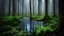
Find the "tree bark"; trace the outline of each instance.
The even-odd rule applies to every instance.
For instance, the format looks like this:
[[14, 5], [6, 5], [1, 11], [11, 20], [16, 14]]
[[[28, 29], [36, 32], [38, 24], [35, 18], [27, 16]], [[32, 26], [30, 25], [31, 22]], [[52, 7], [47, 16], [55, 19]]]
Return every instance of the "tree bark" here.
[[38, 15], [41, 15], [41, 11], [40, 7], [42, 2], [42, 0], [38, 0]]
[[47, 5], [48, 1], [49, 0], [45, 0], [45, 15], [43, 19], [42, 19], [38, 21], [43, 21], [46, 22], [44, 23], [49, 22], [50, 18], [48, 15], [48, 3]]
[[15, 0], [12, 1], [13, 5], [12, 3], [13, 9], [13, 14], [11, 15], [15, 16], [16, 9]]
[[53, 17], [56, 17], [55, 8], [55, 0], [53, 0]]
[[18, 17], [19, 15], [19, 0], [18, 1]]
[[4, 15], [4, 0], [0, 0], [0, 17], [3, 17]]
[[30, 1], [30, 34], [32, 31], [32, 14], [31, 11], [32, 13], [31, 8], [31, 0]]
[[3, 1], [3, 8], [2, 13], [3, 11], [2, 15], [4, 16], [5, 15], [4, 8], [4, 0]]
[[[33, 15], [35, 15], [34, 12], [34, 0], [32, 0], [32, 5], [33, 3], [32, 7], [33, 5]], [[32, 19], [32, 23], [33, 33], [34, 31], [34, 21]]]
[[63, 30], [64, 26], [64, 4], [63, 6], [64, 1], [63, 0], [59, 0], [59, 18], [60, 30], [58, 36], [64, 36], [64, 28]]
[[48, 3], [47, 5], [48, 1], [49, 0], [45, 0], [45, 17], [48, 18], [49, 18], [48, 13]]
[[22, 16], [23, 14], [24, 10], [23, 12], [24, 8], [24, 0], [22, 0]]
[[9, 9], [8, 16], [10, 16], [10, 8], [11, 4], [10, 6], [11, 0], [9, 0]]
[[33, 1], [33, 16], [34, 14], [34, 0]]

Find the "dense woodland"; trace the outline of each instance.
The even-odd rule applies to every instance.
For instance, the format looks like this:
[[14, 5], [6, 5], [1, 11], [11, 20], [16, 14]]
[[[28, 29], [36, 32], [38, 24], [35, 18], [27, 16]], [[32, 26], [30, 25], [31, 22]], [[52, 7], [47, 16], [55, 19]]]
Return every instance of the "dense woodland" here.
[[59, 36], [63, 34], [62, 32], [63, 32], [62, 26], [63, 28], [62, 24], [63, 26], [63, 20], [64, 22], [63, 18], [64, 19], [62, 10], [63, 6], [62, 8], [62, 2], [61, 4], [62, 0], [60, 1], [61, 0], [57, 1], [59, 0], [0, 0], [0, 36]]

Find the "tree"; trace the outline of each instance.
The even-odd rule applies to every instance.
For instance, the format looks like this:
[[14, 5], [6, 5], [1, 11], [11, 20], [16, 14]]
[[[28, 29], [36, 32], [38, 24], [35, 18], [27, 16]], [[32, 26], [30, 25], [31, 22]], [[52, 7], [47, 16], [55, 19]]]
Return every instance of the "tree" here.
[[30, 1], [30, 34], [32, 30], [32, 14], [31, 11], [32, 13], [31, 8], [31, 0]]
[[[21, 3], [22, 7], [22, 14], [20, 15], [23, 15], [24, 9], [24, 0], [22, 0], [22, 5]], [[23, 27], [22, 30], [24, 30], [24, 21], [22, 21], [23, 23], [22, 22]], [[23, 18], [23, 17], [22, 16], [22, 18]]]
[[12, 0], [13, 5], [12, 3], [13, 9], [13, 14], [11, 15], [15, 16], [16, 9], [15, 0]]
[[8, 16], [10, 16], [10, 8], [11, 4], [10, 6], [11, 0], [9, 0], [9, 9]]
[[53, 0], [53, 17], [56, 17], [55, 8], [55, 0]]
[[60, 27], [59, 25], [60, 29], [58, 35], [59, 36], [64, 35], [64, 7], [63, 2], [64, 4], [63, 0], [59, 0], [59, 23]]
[[34, 14], [34, 0], [33, 1], [33, 16]]
[[19, 14], [19, 0], [18, 1], [18, 16]]
[[43, 19], [42, 19], [38, 21], [43, 21], [46, 22], [44, 23], [49, 22], [50, 18], [48, 15], [48, 3], [47, 5], [48, 1], [49, 0], [45, 0], [45, 15]]
[[3, 8], [2, 10], [3, 14], [2, 14], [4, 17], [4, 2], [6, 1], [2, 0], [3, 2], [3, 6], [2, 4]]
[[23, 14], [24, 10], [23, 12], [24, 8], [24, 0], [22, 0], [22, 16]]
[[38, 0], [38, 15], [41, 15], [41, 10], [40, 5], [41, 7], [42, 0]]
[[[32, 5], [33, 3], [32, 7], [33, 5], [33, 15], [35, 15], [34, 12], [34, 0], [32, 0]], [[34, 21], [32, 19], [32, 25], [33, 23], [32, 28], [33, 26], [33, 32], [34, 30]]]

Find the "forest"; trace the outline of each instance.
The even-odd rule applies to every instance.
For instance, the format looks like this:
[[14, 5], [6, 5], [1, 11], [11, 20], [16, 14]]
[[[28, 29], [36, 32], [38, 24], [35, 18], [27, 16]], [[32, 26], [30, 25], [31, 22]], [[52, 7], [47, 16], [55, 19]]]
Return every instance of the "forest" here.
[[[63, 19], [62, 15], [64, 14], [60, 11], [62, 11], [61, 8], [59, 12], [59, 0], [0, 0], [0, 36], [57, 36], [56, 32], [57, 33], [58, 33], [60, 29], [59, 27], [60, 26], [58, 25], [63, 23], [62, 19]], [[60, 12], [62, 13], [59, 13]]]

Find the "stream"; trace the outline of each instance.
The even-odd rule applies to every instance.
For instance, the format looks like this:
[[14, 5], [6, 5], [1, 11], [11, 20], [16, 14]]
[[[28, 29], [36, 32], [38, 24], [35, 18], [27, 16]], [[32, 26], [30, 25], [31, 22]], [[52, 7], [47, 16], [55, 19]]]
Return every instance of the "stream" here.
[[[20, 22], [20, 28], [23, 28], [24, 27], [24, 30], [28, 32], [30, 32], [30, 18], [28, 17], [23, 17], [23, 19], [20, 19], [21, 24]], [[40, 26], [44, 27], [44, 26], [43, 22], [34, 20], [32, 20], [32, 31], [36, 29], [36, 26]], [[24, 26], [22, 26], [23, 24]]]

